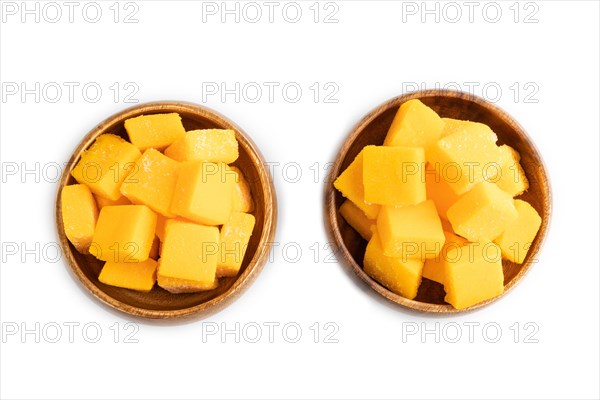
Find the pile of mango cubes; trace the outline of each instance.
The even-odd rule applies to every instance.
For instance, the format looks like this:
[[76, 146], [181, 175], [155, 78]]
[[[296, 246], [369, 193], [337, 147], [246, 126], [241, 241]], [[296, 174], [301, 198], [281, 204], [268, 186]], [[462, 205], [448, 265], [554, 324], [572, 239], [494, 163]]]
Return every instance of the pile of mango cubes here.
[[98, 279], [106, 284], [141, 291], [150, 291], [158, 280], [158, 286], [172, 293], [185, 293], [215, 289], [218, 285], [218, 278], [236, 276], [239, 272], [255, 223], [250, 187], [242, 172], [234, 166], [229, 166], [240, 156], [234, 130], [210, 129], [186, 131], [178, 113], [144, 115], [126, 120], [124, 126], [130, 141], [112, 134], [101, 134], [84, 153], [71, 172], [78, 184], [64, 186], [61, 195], [63, 224], [66, 237], [80, 253], [92, 255], [105, 262]]
[[333, 184], [346, 199], [339, 209], [341, 216], [368, 242], [362, 267], [368, 275], [395, 293], [410, 299], [415, 299], [423, 277], [444, 284], [446, 302], [458, 309], [463, 309], [499, 295], [504, 291], [503, 259], [522, 264], [541, 224], [541, 217], [528, 202], [515, 198], [527, 190], [529, 185], [517, 152], [507, 145], [497, 146], [497, 135], [485, 124], [474, 122], [443, 118], [416, 98], [403, 103], [395, 116], [382, 146], [366, 146]]

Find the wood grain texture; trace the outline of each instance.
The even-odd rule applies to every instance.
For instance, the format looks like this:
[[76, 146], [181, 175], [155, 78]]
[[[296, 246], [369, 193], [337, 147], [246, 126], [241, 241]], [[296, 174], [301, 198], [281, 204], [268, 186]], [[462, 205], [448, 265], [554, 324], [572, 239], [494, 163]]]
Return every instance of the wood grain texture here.
[[[223, 116], [205, 107], [189, 103], [177, 102], [153, 102], [132, 107], [108, 118], [88, 133], [73, 153], [59, 183], [56, 199], [56, 223], [61, 246], [70, 269], [83, 286], [102, 302], [118, 310], [136, 316], [156, 319], [177, 318], [190, 316], [205, 317], [220, 310], [239, 297], [242, 292], [252, 283], [265, 264], [272, 244], [276, 226], [277, 212], [276, 196], [271, 177], [262, 156], [256, 146], [243, 130]], [[113, 133], [127, 139], [124, 123], [126, 119], [142, 115], [178, 112], [186, 130], [213, 128], [234, 130], [239, 144], [239, 158], [232, 164], [239, 168], [247, 178], [255, 204], [254, 214], [256, 222], [238, 277], [221, 278], [218, 288], [212, 291], [184, 294], [172, 294], [156, 285], [150, 293], [144, 293], [106, 285], [97, 280], [103, 263], [90, 255], [83, 255], [76, 251], [66, 237], [62, 220], [61, 193], [63, 186], [76, 183], [70, 172], [80, 158], [80, 154], [92, 144], [99, 135], [106, 133]]]
[[[426, 90], [408, 94], [389, 100], [372, 111], [355, 126], [341, 147], [327, 181], [325, 197], [325, 208], [328, 233], [339, 248], [340, 260], [368, 286], [387, 299], [402, 306], [419, 311], [433, 313], [455, 313], [476, 309], [495, 301], [510, 291], [524, 277], [527, 272], [538, 260], [536, 258], [548, 230], [551, 212], [551, 191], [543, 161], [537, 149], [523, 128], [503, 110], [479, 97], [467, 93], [448, 90]], [[518, 197], [530, 203], [541, 216], [542, 224], [523, 264], [517, 264], [504, 260], [503, 264], [505, 289], [503, 294], [495, 298], [482, 302], [464, 310], [457, 310], [444, 301], [445, 290], [441, 284], [424, 278], [416, 298], [412, 300], [393, 293], [366, 274], [362, 267], [366, 243], [346, 222], [337, 211], [345, 198], [333, 186], [333, 182], [346, 168], [365, 145], [382, 145], [392, 121], [400, 105], [411, 99], [418, 99], [444, 117], [474, 121], [487, 124], [498, 135], [498, 144], [506, 144], [514, 148], [520, 153], [522, 165], [530, 184], [528, 191]]]

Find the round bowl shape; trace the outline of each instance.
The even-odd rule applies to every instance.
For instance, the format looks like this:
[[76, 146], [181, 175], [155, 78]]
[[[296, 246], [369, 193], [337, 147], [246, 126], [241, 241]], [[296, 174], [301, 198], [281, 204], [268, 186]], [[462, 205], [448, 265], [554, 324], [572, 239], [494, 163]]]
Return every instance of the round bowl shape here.
[[[158, 319], [175, 318], [193, 315], [204, 317], [222, 309], [233, 301], [249, 286], [259, 273], [266, 262], [276, 228], [276, 197], [272, 181], [262, 156], [255, 145], [243, 130], [220, 114], [201, 106], [189, 103], [164, 101], [138, 105], [111, 116], [88, 133], [72, 154], [59, 183], [56, 204], [56, 220], [59, 238], [63, 253], [73, 273], [89, 292], [104, 303], [118, 310], [136, 316]], [[128, 140], [124, 125], [125, 120], [142, 114], [173, 113], [179, 113], [186, 130], [214, 128], [221, 129], [234, 129], [239, 146], [239, 157], [233, 164], [243, 172], [249, 183], [255, 205], [253, 213], [257, 220], [238, 277], [220, 278], [218, 288], [210, 291], [182, 294], [172, 294], [157, 286], [147, 293], [111, 286], [99, 282], [98, 278], [103, 262], [90, 255], [79, 254], [65, 236], [62, 218], [60, 195], [63, 187], [76, 182], [70, 173], [79, 160], [82, 152], [91, 146], [98, 136], [107, 133], [116, 134]]]
[[[488, 304], [503, 296], [519, 282], [534, 263], [548, 229], [551, 209], [551, 195], [548, 179], [541, 156], [523, 128], [503, 110], [483, 99], [468, 93], [446, 90], [424, 90], [400, 96], [386, 102], [373, 110], [356, 125], [343, 143], [331, 170], [326, 189], [326, 218], [330, 235], [339, 248], [343, 260], [356, 275], [370, 287], [382, 296], [398, 304], [418, 311], [436, 313], [452, 313], [476, 309]], [[382, 145], [392, 121], [401, 104], [412, 99], [418, 99], [438, 113], [442, 117], [474, 121], [486, 124], [498, 135], [498, 144], [508, 144], [521, 154], [521, 164], [530, 183], [529, 189], [519, 197], [532, 205], [541, 216], [542, 224], [523, 264], [517, 264], [503, 260], [504, 279], [505, 289], [503, 294], [475, 305], [463, 310], [458, 310], [444, 302], [444, 286], [424, 277], [415, 300], [411, 300], [392, 292], [367, 275], [362, 268], [364, 255], [367, 242], [347, 224], [338, 211], [345, 198], [334, 188], [333, 183], [366, 145]]]

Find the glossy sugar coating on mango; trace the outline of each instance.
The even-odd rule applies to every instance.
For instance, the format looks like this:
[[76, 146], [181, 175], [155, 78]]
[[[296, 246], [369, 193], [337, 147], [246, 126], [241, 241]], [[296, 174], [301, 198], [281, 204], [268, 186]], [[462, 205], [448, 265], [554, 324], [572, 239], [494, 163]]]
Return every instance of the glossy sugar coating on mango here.
[[380, 236], [384, 254], [389, 257], [399, 257], [404, 260], [408, 258], [416, 258], [420, 259], [435, 258], [440, 252], [445, 240], [439, 216], [432, 201], [428, 200], [413, 206], [398, 207], [383, 206], [377, 219], [377, 230]]
[[227, 168], [226, 164], [221, 163], [217, 164], [199, 161], [189, 161], [181, 164], [179, 175], [176, 185], [171, 206], [171, 212], [177, 215], [198, 223], [208, 225], [221, 225], [228, 221], [232, 210], [233, 192], [236, 183], [231, 177], [233, 172]]
[[432, 167], [440, 172], [441, 176], [458, 195], [463, 194], [479, 182], [492, 181], [500, 171], [500, 152], [496, 144], [497, 136], [487, 125], [463, 120], [461, 125], [452, 133], [438, 140], [432, 149], [428, 160]]
[[363, 265], [365, 273], [378, 282], [393, 292], [409, 299], [416, 297], [421, 280], [421, 275], [423, 266], [423, 262], [419, 259], [409, 258], [404, 260], [399, 257], [388, 257], [384, 253], [377, 229], [375, 229], [373, 235], [366, 248]]
[[468, 192], [464, 194], [450, 207], [447, 213], [448, 219], [452, 225], [454, 232], [472, 242], [490, 242], [500, 235], [506, 228], [516, 221], [518, 213], [513, 203], [512, 197], [500, 189], [495, 184], [488, 182], [481, 182], [474, 187]]
[[423, 277], [430, 279], [439, 283], [444, 284], [444, 269], [443, 264], [447, 257], [447, 253], [451, 250], [463, 246], [469, 242], [467, 240], [450, 232], [444, 231], [445, 242], [438, 256], [434, 258], [426, 259], [423, 268]]
[[147, 260], [135, 263], [127, 262], [118, 263], [110, 261], [106, 262], [99, 275], [99, 281], [105, 284], [139, 291], [148, 292], [152, 289], [156, 281], [157, 262], [149, 257]]
[[235, 161], [239, 155], [238, 144], [234, 131], [230, 129], [205, 129], [186, 132], [186, 134], [166, 149], [164, 154], [178, 161], [187, 161], [196, 160], [217, 163], [221, 162], [229, 164]]
[[413, 99], [402, 104], [397, 112], [384, 141], [384, 146], [399, 146], [420, 147], [424, 148], [427, 155], [440, 137], [444, 126], [443, 122], [437, 113], [417, 99]]
[[104, 134], [99, 136], [89, 149], [83, 152], [79, 161], [71, 172], [72, 176], [80, 183], [85, 184], [90, 188], [91, 192], [97, 195], [116, 202], [121, 196], [119, 189], [122, 183], [132, 169], [135, 161], [141, 156], [140, 151], [132, 144], [115, 135], [109, 134]]
[[345, 200], [343, 204], [341, 205], [339, 210], [340, 214], [353, 229], [359, 233], [361, 237], [368, 241], [372, 238], [372, 229], [376, 224], [376, 220], [367, 218], [363, 211], [359, 209], [356, 205], [349, 200]]
[[254, 203], [252, 198], [251, 191], [249, 184], [244, 175], [240, 169], [234, 166], [229, 166], [229, 168], [236, 174], [232, 176], [235, 180], [235, 187], [233, 191], [233, 197], [232, 210], [235, 211], [248, 212], [252, 212], [254, 208]]
[[144, 115], [133, 118], [127, 119], [124, 124], [130, 140], [132, 144], [139, 148], [140, 151], [144, 151], [149, 148], [154, 148], [158, 150], [162, 150], [185, 135], [185, 129], [181, 121], [181, 117], [176, 113], [167, 113], [161, 114]]
[[368, 146], [364, 148], [363, 163], [363, 176], [364, 196], [366, 203], [394, 206], [414, 205], [425, 201], [426, 197], [425, 174], [425, 153], [421, 147], [410, 147], [396, 146], [392, 147], [382, 146]]
[[95, 201], [87, 185], [77, 184], [62, 187], [61, 196], [61, 205], [62, 217], [65, 234], [69, 240], [80, 253], [87, 254], [93, 237], [98, 217], [98, 212]]
[[251, 214], [240, 212], [233, 212], [228, 222], [223, 225], [220, 233], [219, 256], [216, 275], [218, 277], [229, 277], [237, 275], [242, 264], [255, 223], [255, 217]]
[[447, 211], [452, 204], [457, 201], [459, 197], [442, 177], [439, 170], [436, 171], [432, 165], [428, 164], [426, 168], [426, 198], [434, 201], [437, 211], [442, 219], [447, 220]]
[[447, 254], [444, 263], [444, 286], [446, 293], [445, 300], [457, 309], [463, 309], [500, 295], [504, 290], [504, 280], [500, 248], [493, 243], [470, 243], [461, 247], [451, 249]]
[[537, 212], [530, 204], [525, 201], [517, 199], [513, 202], [519, 216], [514, 222], [506, 227], [505, 231], [493, 241], [501, 247], [503, 257], [513, 262], [520, 264], [524, 261], [530, 247], [541, 225], [541, 218]]
[[126, 197], [121, 195], [117, 200], [113, 200], [107, 199], [98, 195], [94, 195], [94, 198], [96, 202], [96, 204], [99, 210], [106, 206], [123, 205], [128, 205], [132, 203]]
[[153, 148], [146, 150], [143, 154], [136, 162], [135, 167], [123, 183], [120, 189], [121, 193], [129, 199], [133, 204], [142, 204], [146, 205], [156, 212], [166, 217], [172, 218], [176, 216], [170, 210], [173, 194], [179, 173], [180, 163], [169, 158]]
[[166, 226], [165, 239], [163, 243], [158, 273], [158, 282], [160, 286], [167, 290], [175, 293], [180, 292], [189, 292], [213, 289], [215, 283], [217, 264], [219, 252], [219, 228], [181, 221], [171, 220]]
[[376, 218], [378, 214], [380, 206], [376, 204], [369, 204], [365, 201], [363, 179], [363, 157], [365, 150], [373, 146], [366, 146], [356, 157], [353, 161], [338, 177], [334, 183], [334, 187], [341, 192], [343, 196], [350, 200], [367, 215], [368, 218]]
[[493, 180], [502, 190], [514, 197], [523, 193], [529, 188], [529, 183], [524, 171], [520, 163], [520, 156], [518, 152], [511, 147], [506, 145], [499, 146], [501, 173]]
[[144, 205], [122, 205], [120, 206], [105, 206], [100, 212], [90, 249], [90, 253], [100, 260], [116, 262], [127, 262], [131, 263], [147, 260], [149, 256], [155, 234], [157, 216], [151, 209]]

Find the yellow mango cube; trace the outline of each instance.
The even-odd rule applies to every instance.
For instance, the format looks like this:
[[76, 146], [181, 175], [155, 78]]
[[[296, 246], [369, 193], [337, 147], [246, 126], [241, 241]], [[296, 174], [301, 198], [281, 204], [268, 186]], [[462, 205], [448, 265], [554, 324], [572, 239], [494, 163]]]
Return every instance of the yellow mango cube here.
[[83, 152], [80, 159], [70, 174], [81, 184], [86, 184], [90, 189], [92, 193], [110, 200], [115, 201], [121, 197], [120, 186], [131, 170], [135, 162], [141, 155], [140, 151], [132, 144], [115, 135], [109, 134], [104, 134], [99, 136], [89, 149]]
[[386, 256], [378, 234], [375, 228], [373, 235], [366, 248], [363, 265], [365, 273], [384, 286], [393, 292], [412, 300], [416, 297], [421, 280], [422, 275], [423, 261], [413, 258], [403, 259], [399, 257], [390, 257]]
[[523, 193], [529, 188], [529, 183], [524, 171], [520, 163], [520, 155], [511, 146], [503, 145], [499, 147], [501, 160], [500, 162], [501, 172], [494, 181], [498, 186], [501, 189], [514, 197]]
[[457, 201], [459, 197], [442, 177], [440, 173], [434, 169], [435, 168], [428, 163], [426, 170], [426, 198], [434, 201], [437, 211], [442, 219], [447, 220], [447, 211], [450, 207], [453, 204]]
[[404, 261], [408, 258], [424, 259], [437, 257], [444, 243], [445, 238], [440, 219], [432, 200], [428, 200], [417, 205], [397, 208], [388, 206], [383, 206], [377, 219], [377, 229], [379, 233], [384, 254], [389, 257], [399, 257]]
[[180, 163], [169, 158], [153, 148], [148, 148], [137, 161], [133, 170], [121, 185], [120, 192], [130, 200], [134, 204], [143, 204], [149, 207], [154, 211], [166, 217], [171, 218], [176, 216], [170, 210], [173, 194], [179, 173]]
[[185, 135], [185, 129], [181, 121], [181, 117], [176, 113], [166, 113], [160, 114], [144, 115], [128, 119], [123, 123], [127, 132], [131, 143], [137, 147], [142, 152], [149, 148], [154, 148], [158, 150], [163, 150], [177, 140], [181, 138]]
[[513, 262], [520, 264], [524, 261], [530, 247], [541, 225], [541, 218], [537, 212], [530, 204], [525, 201], [517, 199], [513, 202], [519, 216], [514, 222], [506, 227], [505, 231], [493, 241], [501, 247], [503, 257]]
[[368, 146], [364, 148], [363, 163], [364, 200], [368, 203], [393, 206], [415, 205], [426, 200], [426, 189], [424, 176], [425, 162], [425, 155], [422, 147], [410, 147], [396, 146], [392, 147], [380, 146]]
[[105, 206], [100, 212], [90, 248], [90, 253], [99, 259], [105, 261], [134, 263], [148, 259], [155, 234], [157, 216], [151, 209], [144, 205], [122, 205], [120, 206]]
[[176, 141], [164, 151], [166, 155], [178, 161], [189, 161], [196, 160], [217, 163], [222, 162], [228, 164], [233, 162], [239, 157], [238, 143], [235, 136], [235, 132], [230, 129], [204, 129], [186, 132], [185, 135]]
[[428, 160], [432, 167], [440, 173], [442, 178], [446, 181], [456, 194], [461, 195], [480, 182], [493, 180], [499, 174], [501, 157], [500, 152], [496, 144], [497, 136], [487, 125], [468, 121], [462, 121], [461, 127], [457, 128], [454, 132], [438, 140], [429, 154], [430, 158]]
[[218, 257], [219, 253], [219, 228], [212, 226], [206, 226], [188, 222], [170, 220], [166, 226], [165, 239], [163, 243], [160, 261], [158, 269], [158, 285], [173, 293], [193, 292], [213, 289], [215, 284]]
[[444, 264], [444, 286], [446, 293], [445, 300], [457, 309], [463, 309], [500, 295], [504, 290], [504, 280], [501, 257], [501, 249], [493, 243], [470, 243], [460, 247], [454, 248], [448, 251]]
[[128, 205], [132, 203], [126, 197], [121, 195], [117, 200], [113, 200], [107, 199], [98, 195], [94, 195], [95, 200], [97, 206], [99, 210], [106, 206], [123, 205]]
[[368, 241], [372, 238], [372, 229], [376, 224], [376, 220], [367, 218], [364, 212], [361, 210], [353, 203], [349, 200], [345, 200], [343, 204], [340, 207], [339, 211], [341, 215], [352, 228], [359, 233], [361, 237]]
[[464, 194], [448, 209], [447, 213], [448, 219], [452, 225], [454, 232], [472, 242], [490, 242], [496, 238], [509, 226], [517, 220], [518, 213], [513, 203], [512, 197], [500, 189], [495, 184], [488, 182], [481, 182], [474, 187], [468, 192]]
[[353, 161], [338, 177], [334, 182], [334, 187], [341, 192], [343, 196], [350, 200], [368, 216], [366, 217], [373, 219], [377, 217], [380, 206], [376, 204], [370, 204], [365, 201], [363, 179], [363, 157], [365, 150], [373, 146], [366, 146], [356, 157]]
[[467, 240], [450, 232], [444, 231], [445, 242], [438, 256], [434, 258], [426, 259], [423, 268], [423, 277], [424, 277], [439, 283], [444, 284], [444, 269], [443, 264], [447, 257], [447, 253], [452, 249], [463, 246], [468, 243]]
[[252, 198], [251, 191], [249, 184], [240, 169], [234, 166], [229, 167], [235, 174], [235, 187], [233, 191], [233, 197], [232, 210], [235, 211], [248, 212], [252, 212], [254, 208], [254, 203]]
[[144, 261], [134, 263], [128, 262], [114, 262], [110, 261], [106, 262], [99, 275], [99, 281], [105, 284], [145, 292], [150, 292], [156, 281], [157, 262], [150, 258]]
[[413, 99], [402, 104], [395, 116], [384, 141], [384, 146], [397, 146], [420, 147], [424, 148], [427, 155], [441, 135], [444, 125], [442, 120], [437, 113], [417, 99]]
[[192, 221], [206, 225], [221, 225], [228, 221], [232, 210], [233, 194], [235, 183], [231, 176], [232, 172], [228, 169], [226, 164], [221, 163], [217, 164], [208, 162], [196, 161], [182, 162], [171, 205], [171, 212]]
[[86, 185], [78, 184], [63, 187], [61, 194], [61, 207], [62, 217], [65, 234], [69, 240], [80, 253], [87, 254], [93, 238], [94, 232], [98, 217], [98, 211], [92, 194]]
[[229, 220], [221, 227], [219, 246], [219, 258], [217, 264], [216, 277], [231, 277], [237, 275], [242, 264], [255, 223], [254, 215], [241, 212], [233, 212]]

